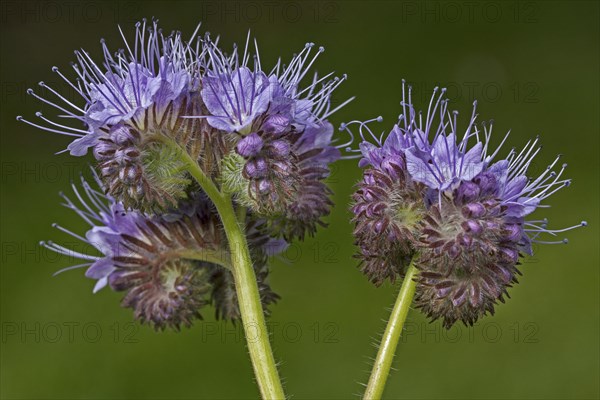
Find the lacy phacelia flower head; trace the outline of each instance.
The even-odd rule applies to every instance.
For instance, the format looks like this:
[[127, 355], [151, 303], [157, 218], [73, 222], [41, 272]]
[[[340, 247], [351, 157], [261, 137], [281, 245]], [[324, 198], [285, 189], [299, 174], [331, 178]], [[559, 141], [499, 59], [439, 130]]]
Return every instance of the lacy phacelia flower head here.
[[56, 108], [68, 118], [83, 123], [85, 129], [70, 127], [50, 120], [37, 113], [46, 124], [42, 125], [17, 117], [30, 125], [76, 138], [68, 147], [72, 155], [83, 156], [90, 148], [98, 162], [97, 167], [108, 194], [128, 208], [160, 214], [197, 190], [189, 174], [189, 163], [195, 162], [217, 187], [234, 195], [236, 201], [251, 210], [254, 215], [268, 219], [271, 227], [288, 239], [314, 233], [321, 220], [330, 211], [329, 189], [324, 182], [329, 173], [329, 164], [341, 157], [333, 142], [333, 128], [326, 118], [348, 102], [331, 107], [331, 94], [347, 77], [333, 78], [331, 74], [305, 82], [314, 62], [324, 49], [315, 50], [311, 42], [285, 66], [279, 61], [270, 72], [263, 71], [257, 49], [252, 58], [249, 49], [249, 36], [242, 54], [235, 46], [231, 55], [225, 54], [208, 35], [199, 38], [195, 31], [189, 43], [183, 41], [180, 32], [165, 36], [154, 21], [149, 28], [145, 22], [137, 24], [134, 43], [125, 43], [126, 49], [113, 55], [102, 40], [104, 61], [97, 65], [85, 51], [76, 51], [77, 61], [73, 66], [77, 79], [73, 83], [54, 66], [53, 70], [82, 98], [82, 106], [42, 83], [48, 95], [57, 97], [63, 103], [56, 103], [28, 90], [31, 95]]
[[571, 183], [562, 177], [566, 166], [555, 172], [560, 156], [537, 178], [527, 177], [527, 170], [539, 150], [538, 139], [531, 141], [519, 152], [512, 150], [504, 160], [494, 160], [508, 135], [494, 152], [489, 152], [492, 124], [483, 124], [482, 130], [476, 123], [476, 104], [463, 134], [459, 134], [457, 112], [448, 112], [444, 91], [435, 90], [425, 115], [414, 110], [410, 88], [403, 85], [403, 112], [398, 122], [386, 138], [375, 136], [367, 125], [370, 121], [342, 124], [341, 129], [354, 136], [350, 126], [357, 123], [362, 141], [358, 151], [361, 158], [359, 165], [367, 168], [354, 196], [355, 239], [360, 250], [361, 268], [376, 285], [403, 275], [408, 262], [414, 258], [419, 272], [416, 299], [417, 306], [433, 319], [442, 319], [445, 327], [449, 328], [458, 320], [471, 325], [484, 314], [493, 312], [496, 301], [504, 301], [509, 287], [517, 281], [519, 256], [532, 254], [532, 243], [566, 243], [566, 239], [553, 242], [539, 240], [542, 234], [555, 235], [586, 224], [585, 220], [574, 227], [558, 230], [547, 229], [547, 221], [527, 219], [551, 195]]
[[[91, 226], [84, 237], [55, 224], [58, 229], [81, 241], [86, 248], [82, 251], [75, 251], [50, 241], [41, 244], [56, 252], [84, 260], [85, 263], [64, 269], [87, 268], [86, 276], [95, 280], [94, 293], [108, 285], [114, 290], [127, 292], [121, 304], [133, 310], [135, 318], [158, 329], [171, 328], [178, 329], [182, 326], [190, 326], [195, 318], [200, 318], [200, 309], [213, 298], [218, 315], [230, 319], [236, 319], [239, 315], [226, 312], [222, 299], [231, 297], [231, 288], [222, 286], [219, 276], [231, 277], [231, 267], [227, 244], [220, 220], [211, 203], [202, 195], [196, 195], [179, 205], [178, 209], [157, 217], [125, 209], [123, 205], [93, 187], [82, 178], [80, 189], [73, 185], [73, 190], [80, 204], [63, 195], [66, 206], [75, 212]], [[249, 241], [252, 246], [253, 259], [265, 306], [277, 300], [278, 296], [272, 292], [267, 282], [267, 255], [273, 255], [285, 249], [286, 242], [257, 234], [255, 229], [249, 229], [256, 234]], [[101, 255], [96, 256], [88, 254], [96, 249]], [[254, 219], [249, 218], [249, 224], [258, 224]]]
[[186, 197], [191, 181], [184, 170], [180, 152], [185, 152], [195, 160], [208, 153], [212, 159], [221, 155], [222, 138], [211, 135], [211, 127], [203, 120], [185, 118], [189, 115], [202, 115], [204, 110], [200, 95], [200, 68], [197, 61], [202, 57], [182, 40], [180, 32], [165, 37], [155, 21], [149, 27], [145, 21], [137, 24], [134, 44], [125, 41], [126, 50], [121, 50], [113, 55], [102, 39], [103, 61], [99, 66], [84, 50], [74, 52], [78, 61], [72, 65], [76, 76], [74, 83], [55, 66], [52, 70], [59, 75], [81, 99], [84, 105], [78, 105], [40, 81], [48, 95], [58, 98], [63, 104], [46, 99], [29, 88], [29, 94], [59, 110], [67, 118], [84, 124], [84, 130], [49, 120], [40, 113], [35, 114], [47, 125], [40, 125], [18, 117], [22, 121], [45, 130], [77, 138], [67, 146], [72, 156], [84, 156], [91, 147], [98, 162], [98, 170], [109, 193], [129, 208], [143, 209], [147, 211], [164, 210]]
[[333, 127], [326, 119], [346, 103], [331, 109], [331, 94], [347, 77], [330, 79], [331, 74], [318, 79], [317, 75], [304, 89], [300, 86], [317, 57], [324, 50], [313, 51], [314, 45], [310, 43], [285, 66], [281, 66], [281, 60], [269, 74], [262, 72], [258, 50], [251, 70], [249, 66], [248, 44], [241, 56], [235, 48], [232, 56], [225, 55], [215, 46], [208, 46], [206, 51], [209, 69], [202, 81], [202, 97], [211, 115], [207, 119], [209, 124], [216, 129], [237, 135], [234, 149], [223, 160], [222, 186], [229, 192], [235, 195], [237, 201], [246, 206], [255, 214], [269, 219], [276, 228], [287, 238], [304, 237], [305, 233], [313, 234], [322, 217], [328, 214], [331, 204], [329, 199], [330, 191], [323, 181], [329, 174], [329, 165], [340, 157], [339, 151], [333, 144]]

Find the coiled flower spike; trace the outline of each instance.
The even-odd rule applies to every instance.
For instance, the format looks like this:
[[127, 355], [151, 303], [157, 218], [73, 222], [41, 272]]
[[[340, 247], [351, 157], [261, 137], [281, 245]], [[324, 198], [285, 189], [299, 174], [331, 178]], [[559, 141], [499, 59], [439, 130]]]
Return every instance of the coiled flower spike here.
[[[121, 203], [102, 193], [100, 178], [95, 174], [98, 190], [81, 177], [80, 188], [73, 184], [73, 191], [80, 205], [62, 193], [64, 204], [91, 226], [84, 237], [54, 223], [55, 227], [82, 242], [86, 251], [74, 251], [51, 241], [41, 243], [50, 250], [72, 257], [82, 259], [85, 263], [66, 268], [56, 273], [76, 268], [87, 268], [86, 276], [95, 280], [94, 293], [109, 285], [113, 290], [127, 292], [121, 303], [124, 307], [133, 309], [135, 318], [158, 329], [188, 327], [200, 316], [200, 309], [213, 300], [217, 316], [233, 320], [239, 318], [239, 313], [227, 312], [236, 302], [235, 296], [226, 304], [222, 299], [231, 298], [231, 288], [221, 285], [222, 276], [230, 277], [230, 257], [221, 223], [211, 204], [202, 194], [181, 204], [178, 209], [160, 216], [152, 216], [136, 211], [126, 210]], [[267, 284], [267, 257], [285, 250], [287, 244], [282, 240], [271, 239], [258, 229], [260, 223], [252, 219], [249, 239], [254, 255], [254, 266], [262, 292], [265, 306], [276, 301], [278, 297]], [[103, 255], [98, 256], [87, 254], [93, 247]]]
[[413, 257], [419, 270], [415, 301], [417, 306], [432, 319], [442, 319], [445, 327], [449, 328], [458, 320], [471, 325], [486, 313], [493, 313], [495, 304], [508, 296], [507, 289], [517, 282], [519, 260], [524, 255], [532, 255], [532, 243], [567, 243], [566, 239], [557, 241], [540, 240], [543, 233], [552, 236], [588, 224], [584, 222], [569, 228], [553, 230], [547, 228], [547, 221], [531, 220], [526, 218], [539, 208], [544, 207], [543, 201], [571, 183], [562, 177], [567, 164], [556, 171], [559, 155], [538, 178], [527, 177], [527, 170], [540, 149], [537, 138], [529, 143], [519, 152], [512, 150], [505, 159], [497, 160], [497, 156], [508, 135], [494, 152], [490, 152], [489, 145], [493, 124], [484, 124], [481, 131], [477, 124], [476, 102], [464, 133], [459, 136], [457, 112], [449, 112], [443, 90], [435, 89], [426, 114], [416, 111], [412, 103], [412, 89], [403, 84], [402, 114], [387, 138], [375, 136], [365, 122], [354, 121], [341, 127], [355, 137], [349, 126], [358, 124], [362, 142], [358, 151], [361, 157], [359, 166], [367, 168], [355, 194], [353, 207], [356, 243], [360, 249], [361, 269], [378, 286], [386, 279], [394, 280], [402, 275]]
[[269, 74], [263, 73], [257, 48], [254, 58], [254, 70], [249, 67], [250, 56], [247, 43], [242, 55], [236, 47], [230, 56], [224, 54], [207, 38], [207, 64], [209, 69], [203, 81], [202, 96], [211, 114], [207, 121], [215, 128], [238, 135], [235, 150], [225, 158], [222, 180], [224, 188], [235, 195], [237, 201], [246, 206], [256, 214], [270, 220], [272, 227], [288, 239], [314, 234], [317, 225], [322, 225], [321, 218], [329, 213], [331, 202], [329, 198], [330, 190], [323, 181], [329, 174], [329, 165], [340, 157], [339, 151], [333, 144], [333, 128], [326, 118], [353, 99], [348, 100], [335, 108], [331, 108], [331, 94], [347, 77], [331, 78], [332, 74], [314, 78], [304, 89], [300, 87], [323, 48], [313, 53], [314, 44], [310, 43], [285, 66], [279, 61]]
[[[219, 157], [224, 146], [222, 137], [210, 134], [210, 126], [204, 121], [184, 117], [203, 113], [199, 92], [200, 84], [199, 47], [193, 48], [183, 41], [179, 32], [165, 37], [154, 20], [149, 28], [145, 20], [136, 25], [135, 41], [130, 46], [122, 32], [125, 48], [112, 55], [104, 40], [101, 41], [104, 58], [101, 68], [84, 49], [74, 52], [78, 62], [71, 64], [77, 78], [71, 80], [56, 67], [52, 68], [81, 99], [77, 101], [68, 99], [44, 83], [39, 84], [49, 95], [58, 98], [63, 104], [49, 100], [30, 89], [27, 93], [62, 112], [61, 116], [84, 124], [85, 130], [46, 119], [41, 113], [35, 114], [43, 121], [44, 126], [19, 117], [18, 119], [38, 128], [75, 138], [66, 149], [74, 156], [83, 156], [91, 148], [98, 163], [98, 170], [108, 192], [127, 207], [152, 211], [162, 211], [177, 204], [178, 200], [186, 198], [191, 181], [179, 152], [184, 151], [193, 159], [208, 163]], [[177, 143], [178, 148], [164, 143]], [[81, 100], [84, 105], [76, 105]]]

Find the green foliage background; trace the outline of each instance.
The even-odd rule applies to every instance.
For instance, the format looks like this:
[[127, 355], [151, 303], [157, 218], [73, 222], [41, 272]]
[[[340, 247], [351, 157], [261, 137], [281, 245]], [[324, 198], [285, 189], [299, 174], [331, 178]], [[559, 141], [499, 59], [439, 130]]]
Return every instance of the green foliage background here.
[[[289, 57], [310, 40], [327, 48], [316, 65], [319, 72], [338, 71], [351, 77], [336, 94], [337, 102], [356, 94], [358, 99], [331, 118], [336, 126], [343, 121], [385, 116], [377, 131], [389, 130], [398, 116], [402, 77], [415, 84], [418, 102], [425, 106], [434, 85], [446, 85], [465, 119], [474, 98], [478, 98], [480, 119], [495, 119], [496, 144], [507, 130], [513, 129], [507, 150], [541, 133], [544, 148], [532, 169], [540, 173], [557, 153], [563, 153], [573, 185], [552, 198], [552, 207], [539, 215], [548, 217], [554, 227], [570, 226], [585, 218], [591, 226], [569, 233], [570, 245], [545, 246], [523, 264], [521, 283], [509, 292], [513, 298], [471, 330], [459, 325], [446, 333], [437, 322], [430, 325], [417, 311], [411, 312], [386, 393], [388, 398], [496, 398], [599, 398], [598, 172], [599, 168], [599, 3], [594, 1], [492, 1], [474, 2], [368, 1], [202, 2], [169, 1], [71, 2], [28, 2], [8, 1], [2, 2], [1, 53], [1, 276], [2, 337], [0, 395], [4, 398], [178, 398], [254, 398], [258, 396], [242, 336], [234, 326], [215, 323], [210, 308], [204, 312], [205, 321], [179, 333], [154, 333], [151, 329], [131, 324], [131, 312], [118, 306], [121, 295], [107, 291], [92, 295], [92, 283], [79, 270], [51, 278], [53, 272], [72, 263], [42, 250], [36, 244], [41, 239], [70, 240], [50, 227], [53, 221], [77, 230], [85, 226], [59, 203], [58, 190], [68, 191], [70, 182], [90, 160], [52, 154], [68, 145], [67, 138], [45, 133], [15, 121], [16, 114], [32, 117], [41, 106], [24, 92], [39, 81], [58, 82], [50, 69], [54, 64], [66, 72], [76, 47], [100, 56], [99, 38], [104, 37], [114, 50], [121, 46], [117, 23], [130, 35], [135, 21], [143, 17], [158, 17], [164, 30], [178, 29], [189, 35], [201, 19], [205, 30], [222, 35], [222, 43], [244, 42], [248, 28], [258, 37], [263, 65], [272, 65], [277, 56]], [[272, 284], [282, 298], [270, 317], [274, 347], [288, 393], [297, 399], [352, 398], [362, 391], [380, 333], [397, 289], [389, 284], [376, 290], [356, 269], [348, 209], [349, 197], [361, 173], [354, 161], [341, 161], [332, 176], [336, 204], [327, 229], [321, 229], [315, 238], [291, 247], [286, 260], [273, 260]]]

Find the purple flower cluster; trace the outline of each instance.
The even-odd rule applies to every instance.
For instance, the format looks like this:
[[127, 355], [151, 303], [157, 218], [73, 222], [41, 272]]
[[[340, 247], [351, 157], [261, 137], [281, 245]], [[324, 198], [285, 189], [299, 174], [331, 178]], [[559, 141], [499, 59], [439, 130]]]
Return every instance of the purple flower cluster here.
[[[179, 208], [163, 215], [150, 215], [137, 211], [124, 209], [124, 205], [102, 192], [100, 179], [95, 174], [95, 185], [90, 185], [83, 177], [79, 186], [71, 185], [77, 202], [62, 194], [65, 206], [72, 210], [90, 226], [83, 237], [55, 223], [55, 227], [82, 242], [85, 251], [74, 251], [51, 241], [41, 243], [49, 249], [86, 262], [56, 272], [86, 267], [86, 277], [96, 280], [94, 293], [109, 285], [113, 290], [126, 292], [121, 305], [133, 309], [136, 319], [151, 324], [158, 329], [169, 327], [178, 329], [182, 326], [190, 326], [195, 318], [200, 318], [200, 308], [209, 303], [214, 304], [218, 316], [225, 319], [235, 319], [239, 318], [227, 243], [220, 219], [210, 201], [203, 194], [182, 203]], [[279, 254], [287, 248], [285, 240], [272, 238], [263, 230], [265, 223], [249, 216], [246, 220], [249, 243], [252, 249], [254, 267], [265, 306], [279, 299], [268, 284], [268, 256]], [[101, 253], [93, 256], [87, 253]]]
[[521, 151], [511, 150], [506, 159], [496, 160], [500, 147], [491, 153], [488, 148], [493, 124], [478, 126], [475, 103], [471, 117], [463, 133], [459, 134], [457, 112], [448, 111], [448, 102], [444, 97], [445, 90], [435, 90], [426, 113], [417, 112], [413, 106], [411, 88], [403, 84], [403, 112], [397, 124], [385, 139], [374, 135], [367, 124], [372, 121], [343, 124], [342, 129], [355, 136], [348, 126], [358, 123], [361, 140], [359, 166], [367, 168], [354, 196], [355, 239], [360, 251], [361, 269], [377, 286], [387, 279], [393, 280], [402, 275], [413, 256], [420, 271], [415, 302], [432, 319], [442, 318], [445, 326], [449, 328], [458, 320], [471, 325], [482, 315], [493, 312], [496, 301], [503, 301], [509, 287], [517, 281], [519, 259], [522, 254], [532, 255], [532, 243], [562, 243], [567, 241], [548, 242], [538, 239], [541, 234], [555, 235], [570, 229], [586, 225], [585, 221], [575, 227], [559, 230], [547, 229], [547, 221], [527, 219], [551, 195], [570, 184], [563, 176], [566, 165], [555, 172], [560, 156], [537, 178], [527, 177], [527, 170], [540, 149], [537, 145], [538, 139], [529, 142]]
[[[161, 150], [160, 145], [166, 138], [176, 142], [194, 157], [198, 157], [202, 149], [196, 144], [202, 140], [209, 145], [200, 121], [184, 119], [187, 114], [201, 113], [201, 105], [197, 100], [200, 87], [200, 77], [194, 66], [195, 51], [183, 42], [179, 32], [165, 37], [155, 21], [149, 27], [145, 21], [136, 25], [135, 41], [131, 45], [125, 41], [126, 49], [112, 54], [103, 39], [101, 43], [104, 59], [100, 66], [83, 50], [74, 52], [78, 61], [72, 64], [76, 79], [70, 79], [56, 67], [52, 68], [80, 98], [84, 105], [68, 99], [41, 81], [40, 85], [49, 97], [44, 97], [29, 89], [29, 94], [60, 111], [64, 119], [79, 122], [76, 127], [46, 119], [41, 113], [35, 114], [45, 123], [41, 125], [18, 117], [22, 121], [42, 129], [75, 138], [66, 149], [74, 156], [84, 156], [90, 148], [98, 162], [98, 170], [108, 191], [128, 207], [149, 210], [163, 209], [176, 205], [178, 200], [185, 197], [190, 181], [182, 170], [181, 162], [174, 158], [172, 152]], [[161, 159], [161, 168], [155, 167], [157, 158]], [[216, 153], [221, 147], [214, 145]], [[169, 173], [162, 173], [165, 168]]]
[[266, 305], [278, 299], [267, 284], [267, 256], [279, 253], [290, 240], [314, 234], [331, 207], [331, 191], [326, 184], [330, 164], [340, 158], [328, 117], [348, 102], [332, 107], [331, 94], [347, 77], [338, 78], [331, 75], [306, 77], [322, 50], [309, 43], [285, 65], [280, 59], [270, 71], [263, 71], [256, 42], [252, 52], [249, 35], [242, 52], [235, 46], [230, 54], [225, 53], [209, 35], [198, 36], [196, 30], [187, 42], [178, 31], [165, 36], [155, 21], [137, 23], [134, 42], [125, 41], [125, 48], [113, 53], [102, 39], [103, 61], [97, 64], [84, 50], [75, 52], [74, 79], [67, 77], [56, 67], [52, 68], [77, 95], [79, 100], [69, 99], [41, 81], [43, 95], [28, 89], [29, 94], [59, 111], [59, 117], [76, 124], [55, 122], [38, 113], [41, 123], [18, 119], [37, 128], [74, 138], [65, 151], [74, 156], [85, 156], [90, 149], [95, 159], [99, 191], [82, 182], [87, 201], [74, 187], [80, 206], [67, 199], [67, 205], [92, 226], [85, 236], [73, 235], [96, 248], [102, 256], [90, 256], [83, 252], [74, 252], [52, 242], [45, 242], [46, 246], [58, 252], [77, 256], [89, 262], [75, 267], [88, 267], [86, 275], [97, 280], [96, 291], [108, 284], [113, 290], [127, 291], [122, 305], [132, 308], [137, 318], [161, 328], [189, 325], [203, 304], [210, 301], [216, 306], [218, 316], [235, 320], [239, 315], [225, 238], [218, 214], [191, 171], [199, 170], [222, 195], [232, 198], [236, 209], [241, 209], [261, 293]]
[[[331, 75], [306, 77], [323, 48], [314, 51], [314, 44], [310, 43], [285, 66], [280, 59], [268, 73], [263, 71], [255, 41], [255, 54], [251, 56], [249, 36], [243, 52], [236, 47], [228, 55], [207, 35], [200, 37], [194, 32], [190, 43], [184, 41], [180, 33], [163, 34], [155, 21], [151, 24], [137, 23], [134, 43], [125, 42], [126, 49], [112, 54], [102, 39], [103, 61], [100, 66], [84, 51], [76, 51], [75, 80], [69, 79], [56, 67], [52, 68], [81, 98], [83, 105], [76, 104], [42, 82], [47, 95], [58, 98], [59, 103], [44, 97], [29, 89], [27, 93], [59, 110], [63, 117], [83, 123], [85, 130], [52, 121], [38, 113], [44, 124], [38, 124], [22, 118], [17, 118], [38, 128], [76, 138], [67, 148], [73, 156], [83, 156], [91, 147], [106, 190], [127, 207], [152, 212], [163, 211], [189, 196], [194, 186], [181, 160], [180, 151], [188, 154], [218, 186], [224, 181], [236, 181], [230, 190], [237, 200], [259, 215], [275, 219], [285, 219], [286, 230], [280, 233], [290, 238], [314, 232], [322, 217], [329, 213], [329, 192], [322, 183], [329, 174], [329, 164], [339, 158], [339, 152], [333, 144], [333, 130], [326, 118], [348, 102], [335, 107], [331, 105], [331, 94], [347, 77], [338, 78]], [[233, 166], [233, 170], [223, 169], [223, 164]]]
[[329, 173], [329, 165], [341, 157], [338, 150], [333, 144], [333, 128], [326, 118], [348, 102], [331, 109], [331, 94], [347, 77], [331, 78], [331, 73], [319, 79], [316, 75], [306, 88], [299, 87], [323, 48], [313, 51], [315, 45], [309, 42], [300, 53], [294, 56], [287, 66], [283, 66], [280, 60], [269, 74], [262, 72], [259, 58], [255, 57], [253, 71], [248, 66], [249, 55], [245, 52], [241, 56], [236, 52], [231, 56], [223, 55], [215, 44], [206, 49], [209, 68], [203, 81], [202, 98], [211, 114], [207, 122], [216, 129], [235, 134], [238, 138], [234, 153], [228, 157], [223, 175], [236, 199], [257, 214], [270, 218], [277, 229], [288, 239], [314, 233], [323, 216], [329, 213], [331, 203], [329, 199], [330, 192], [324, 182]]

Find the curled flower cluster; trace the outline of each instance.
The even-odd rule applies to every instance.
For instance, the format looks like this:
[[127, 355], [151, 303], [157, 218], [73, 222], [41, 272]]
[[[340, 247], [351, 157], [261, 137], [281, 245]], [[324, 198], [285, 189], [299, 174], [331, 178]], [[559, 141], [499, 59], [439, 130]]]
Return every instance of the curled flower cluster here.
[[83, 180], [87, 201], [74, 189], [81, 206], [67, 199], [67, 205], [92, 226], [85, 236], [73, 235], [101, 251], [102, 257], [72, 251], [49, 241], [44, 245], [58, 252], [75, 255], [90, 261], [86, 275], [97, 280], [96, 291], [107, 285], [126, 294], [122, 304], [133, 309], [136, 317], [159, 328], [189, 326], [203, 304], [212, 301], [220, 318], [236, 319], [239, 315], [227, 244], [220, 217], [205, 191], [204, 182], [229, 199], [243, 220], [263, 303], [270, 304], [279, 298], [268, 286], [267, 256], [281, 252], [289, 241], [314, 234], [331, 208], [331, 191], [326, 184], [330, 164], [340, 158], [328, 117], [348, 102], [332, 108], [331, 94], [347, 77], [307, 75], [323, 50], [309, 43], [285, 65], [280, 59], [270, 71], [263, 71], [256, 41], [252, 52], [249, 35], [243, 51], [235, 46], [230, 54], [225, 53], [209, 35], [198, 36], [198, 28], [187, 42], [178, 31], [165, 36], [155, 21], [137, 23], [134, 42], [125, 41], [125, 48], [113, 53], [102, 39], [103, 61], [97, 64], [86, 51], [76, 51], [73, 80], [56, 67], [52, 68], [78, 96], [79, 100], [69, 99], [41, 81], [42, 95], [31, 89], [27, 93], [60, 111], [60, 116], [78, 124], [58, 123], [37, 112], [40, 123], [19, 117], [21, 121], [41, 129], [75, 138], [66, 149], [72, 156], [84, 156], [90, 150], [96, 161], [97, 190]]
[[[238, 318], [236, 297], [232, 287], [230, 256], [220, 219], [209, 200], [204, 195], [197, 195], [182, 204], [176, 209], [161, 215], [150, 215], [134, 210], [127, 210], [122, 203], [103, 193], [99, 176], [95, 175], [95, 181], [92, 185], [82, 177], [80, 185], [71, 185], [77, 202], [62, 193], [64, 204], [91, 226], [83, 237], [59, 225], [55, 227], [81, 241], [86, 252], [66, 248], [52, 241], [42, 242], [43, 246], [62, 254], [81, 259], [86, 262], [62, 270], [57, 273], [76, 268], [87, 268], [86, 277], [96, 280], [94, 293], [108, 285], [113, 290], [126, 292], [121, 305], [133, 309], [136, 318], [142, 322], [150, 323], [157, 329], [171, 328], [178, 329], [182, 326], [190, 326], [195, 318], [200, 318], [200, 308], [209, 303], [214, 304], [218, 317], [234, 320]], [[253, 262], [265, 307], [277, 300], [278, 296], [272, 292], [268, 283], [268, 256], [277, 254], [285, 250], [287, 243], [283, 240], [269, 237], [262, 228], [265, 222], [247, 217], [248, 239], [254, 254]], [[93, 247], [99, 252], [98, 256], [88, 254]]]
[[129, 208], [156, 213], [174, 207], [196, 189], [182, 158], [197, 162], [205, 174], [234, 195], [237, 200], [258, 215], [275, 220], [285, 218], [288, 229], [282, 232], [289, 238], [311, 234], [330, 210], [329, 193], [323, 182], [329, 174], [329, 164], [340, 158], [339, 150], [333, 145], [333, 128], [326, 118], [348, 102], [331, 108], [331, 94], [347, 77], [315, 76], [305, 87], [301, 86], [323, 48], [314, 51], [314, 44], [310, 43], [285, 66], [280, 59], [269, 73], [263, 72], [258, 52], [251, 58], [248, 40], [242, 54], [235, 46], [231, 56], [224, 53], [210, 37], [192, 37], [193, 44], [186, 43], [179, 32], [165, 37], [155, 21], [149, 26], [145, 22], [137, 24], [135, 41], [113, 55], [102, 39], [104, 58], [101, 68], [84, 50], [75, 52], [78, 62], [72, 65], [77, 77], [74, 82], [61, 73], [57, 67], [52, 68], [85, 102], [80, 107], [42, 82], [41, 86], [64, 103], [55, 103], [29, 89], [28, 93], [62, 112], [65, 117], [82, 122], [87, 129], [75, 128], [49, 120], [40, 113], [36, 114], [46, 125], [41, 125], [22, 118], [17, 118], [36, 127], [76, 138], [67, 148], [73, 156], [83, 156], [92, 148], [102, 180], [109, 194]]
[[380, 285], [387, 279], [393, 280], [404, 275], [409, 262], [414, 259], [419, 272], [416, 293], [416, 305], [432, 319], [442, 319], [445, 327], [449, 328], [458, 320], [471, 325], [483, 315], [494, 312], [494, 305], [508, 296], [507, 289], [517, 282], [520, 256], [532, 254], [532, 243], [566, 243], [566, 239], [554, 242], [539, 240], [541, 234], [555, 235], [586, 224], [585, 220], [574, 227], [558, 230], [547, 229], [547, 220], [531, 220], [526, 217], [542, 206], [544, 200], [571, 182], [562, 176], [567, 164], [555, 172], [560, 156], [537, 178], [527, 177], [527, 170], [540, 149], [537, 139], [529, 142], [521, 151], [511, 150], [506, 159], [495, 159], [501, 146], [492, 153], [488, 150], [493, 124], [483, 124], [483, 130], [476, 123], [476, 102], [464, 134], [459, 138], [456, 112], [449, 112], [444, 89], [434, 91], [426, 114], [416, 111], [411, 100], [411, 88], [403, 84], [403, 112], [398, 122], [386, 138], [375, 136], [368, 126], [371, 121], [343, 124], [341, 128], [354, 136], [350, 126], [358, 123], [361, 140], [359, 165], [365, 168], [364, 176], [353, 196], [354, 232], [362, 270], [373, 283]]

